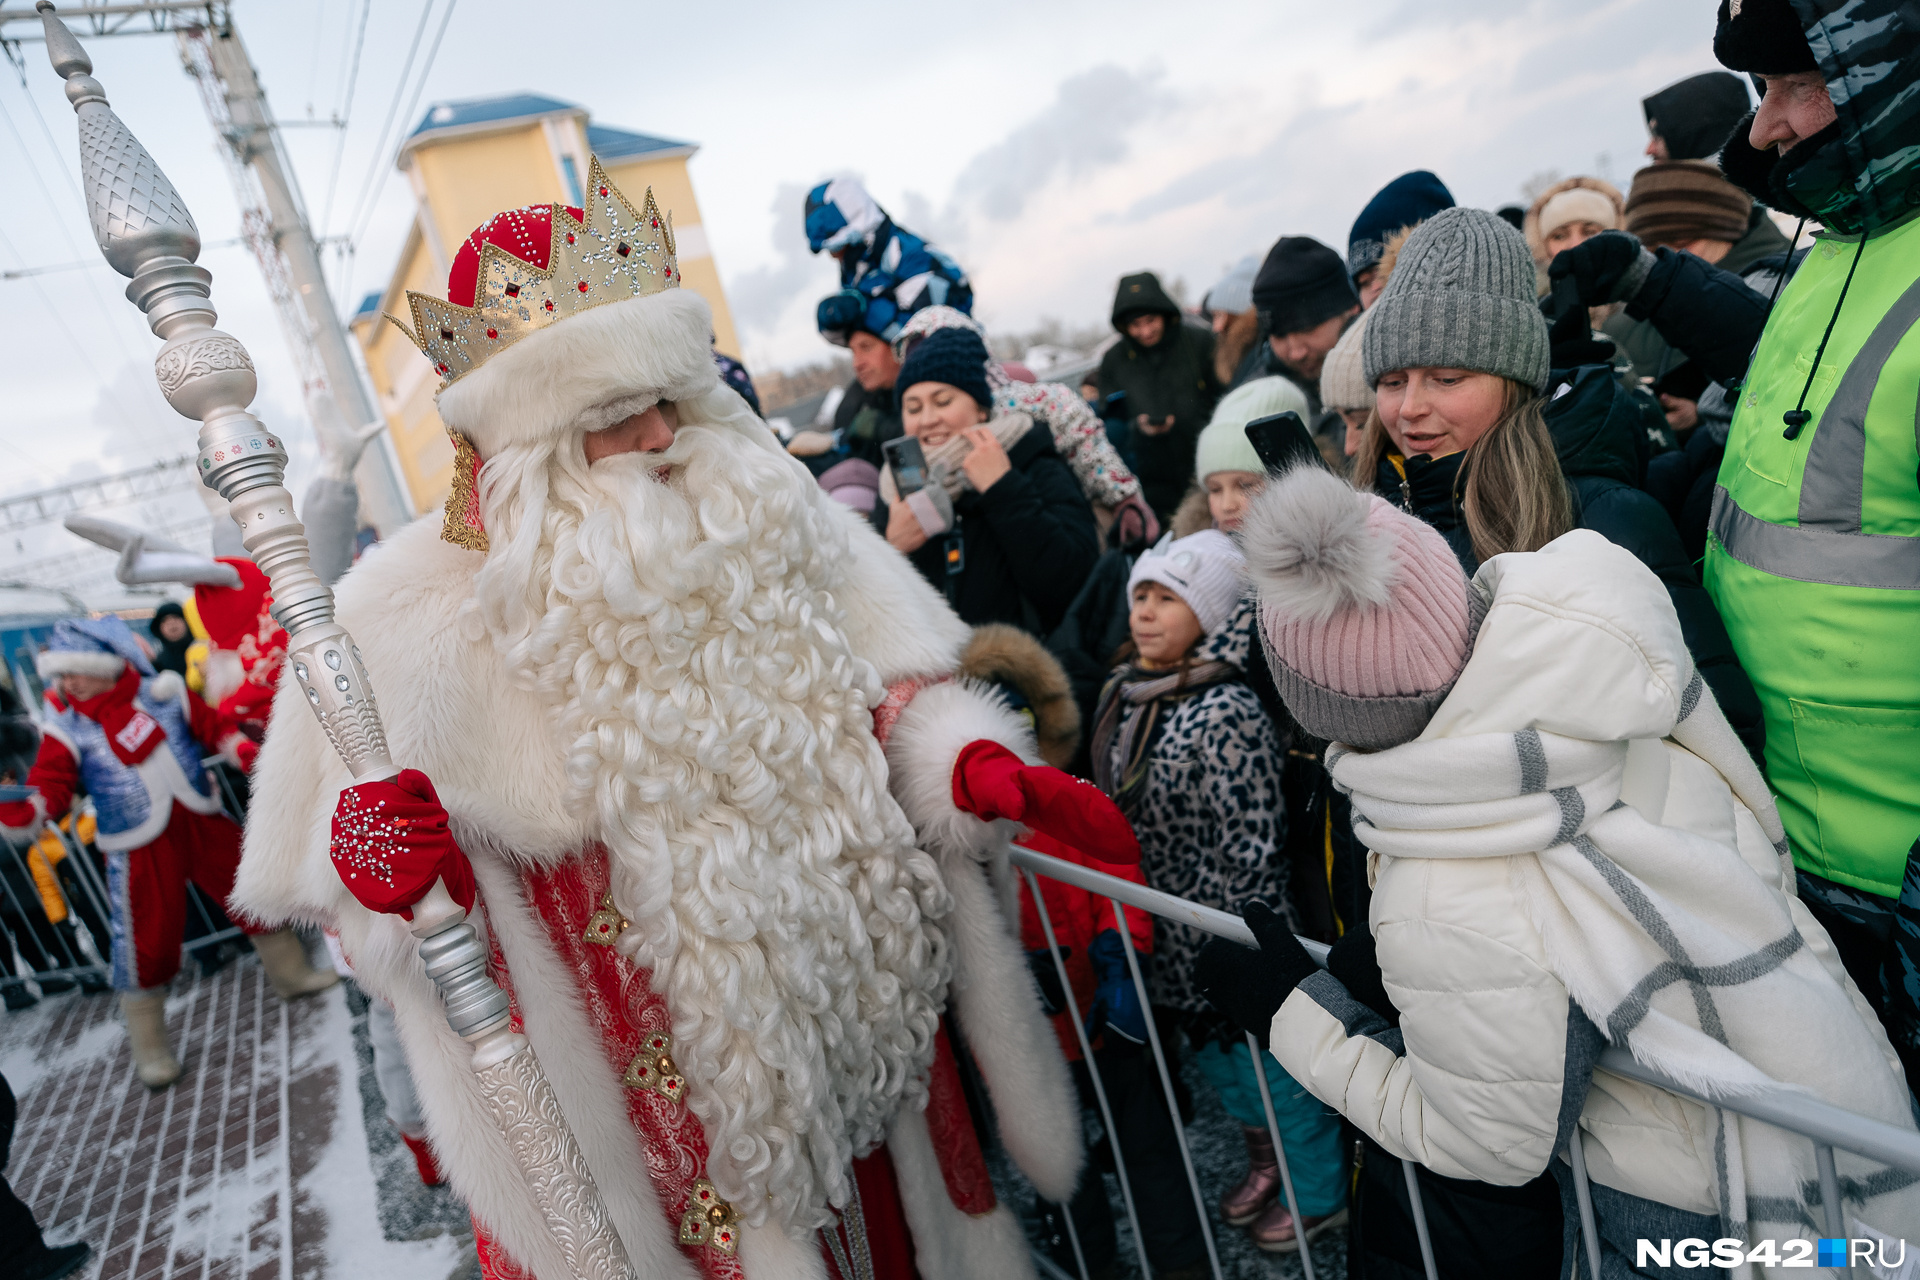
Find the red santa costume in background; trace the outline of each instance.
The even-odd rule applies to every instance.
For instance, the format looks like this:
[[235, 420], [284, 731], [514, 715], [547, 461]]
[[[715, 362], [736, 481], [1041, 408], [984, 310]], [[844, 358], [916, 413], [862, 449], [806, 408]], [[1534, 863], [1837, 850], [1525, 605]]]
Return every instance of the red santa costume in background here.
[[195, 612], [209, 640], [209, 651], [203, 669], [202, 697], [258, 743], [264, 736], [288, 643], [287, 633], [270, 614], [272, 601], [268, 579], [250, 558], [221, 556], [217, 562], [231, 567], [241, 576], [238, 588], [202, 583], [194, 591]]
[[[105, 858], [110, 915], [109, 977], [129, 1026], [135, 1074], [152, 1089], [165, 1088], [183, 1071], [168, 1044], [163, 1008], [168, 986], [181, 964], [188, 880], [218, 900], [225, 900], [234, 883], [242, 832], [223, 810], [201, 758], [213, 750], [243, 772], [251, 766], [257, 748], [227, 716], [211, 708], [174, 672], [157, 673], [123, 620], [110, 616], [60, 620], [36, 664], [43, 679], [62, 685], [46, 694], [48, 710], [24, 800], [0, 803], [0, 830], [15, 840], [33, 839], [48, 820], [62, 818], [83, 789], [95, 805], [98, 847]], [[308, 967], [300, 940], [288, 929], [269, 930], [241, 915], [277, 993], [289, 999], [325, 989], [336, 975]], [[66, 677], [86, 677], [100, 684], [94, 693], [75, 693]]]
[[[1007, 1151], [1047, 1197], [1068, 1199], [1082, 1169], [1079, 1108], [1014, 931], [1008, 848], [1019, 820], [1113, 852], [1131, 836], [1095, 790], [1042, 767], [1027, 723], [986, 689], [952, 677], [969, 632], [907, 561], [819, 488], [714, 370], [707, 303], [680, 285], [667, 219], [626, 201], [592, 165], [589, 212], [536, 206], [491, 218], [462, 247], [448, 280], [452, 303], [412, 296], [415, 338], [446, 377], [438, 408], [456, 437], [455, 487], [445, 512], [410, 526], [340, 582], [337, 606], [380, 693], [394, 760], [422, 772], [356, 788], [288, 680], [259, 762], [236, 903], [258, 917], [334, 923], [360, 979], [392, 1003], [441, 1164], [473, 1210], [487, 1274], [563, 1280], [567, 1269], [478, 1090], [398, 910], [440, 873], [461, 897], [468, 858], [480, 905], [473, 916], [640, 1277], [994, 1279], [1034, 1274], [1017, 1217], [994, 1197], [958, 1085], [949, 1029], [981, 1068]], [[671, 448], [586, 462], [582, 438], [663, 401], [678, 406]]]

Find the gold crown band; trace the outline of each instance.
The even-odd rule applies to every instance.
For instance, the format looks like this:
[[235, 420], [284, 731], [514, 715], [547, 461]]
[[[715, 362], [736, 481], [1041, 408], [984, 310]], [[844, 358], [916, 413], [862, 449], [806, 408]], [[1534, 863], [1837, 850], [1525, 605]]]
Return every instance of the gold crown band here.
[[528, 334], [593, 307], [677, 288], [681, 281], [670, 217], [662, 215], [649, 188], [637, 211], [607, 176], [596, 155], [590, 160], [585, 222], [577, 221], [559, 204], [552, 205], [549, 265], [543, 271], [492, 242], [482, 247], [474, 307], [462, 307], [430, 295], [407, 291], [413, 327], [391, 314], [385, 315], [427, 356], [443, 379], [440, 391]]

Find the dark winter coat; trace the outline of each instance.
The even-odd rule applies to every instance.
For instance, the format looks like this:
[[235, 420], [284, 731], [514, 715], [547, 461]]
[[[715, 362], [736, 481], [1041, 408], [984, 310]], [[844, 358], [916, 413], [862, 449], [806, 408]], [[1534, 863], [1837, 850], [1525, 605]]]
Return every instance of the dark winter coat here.
[[1649, 461], [1645, 489], [1661, 503], [1675, 523], [1690, 563], [1698, 566], [1704, 556], [1711, 513], [1712, 494], [1728, 438], [1732, 408], [1721, 385], [1710, 383], [1697, 402], [1698, 423], [1685, 437], [1679, 448], [1655, 456]]
[[[1595, 365], [1551, 373], [1549, 388], [1570, 387], [1563, 394], [1551, 395], [1543, 412], [1573, 499], [1575, 526], [1592, 530], [1635, 554], [1667, 588], [1695, 663], [1736, 732], [1756, 758], [1765, 739], [1759, 701], [1737, 658], [1718, 613], [1699, 580], [1670, 517], [1659, 502], [1641, 488], [1647, 462], [1647, 429], [1657, 412], [1644, 397], [1622, 389], [1608, 366]], [[1445, 537], [1469, 575], [1479, 568], [1463, 513], [1464, 452], [1428, 462], [1384, 460], [1375, 479], [1376, 491], [1429, 523]]]
[[[1683, 290], [1704, 289], [1710, 302], [1725, 283], [1688, 268], [1678, 260], [1688, 258], [1703, 265], [1712, 265], [1717, 272], [1737, 277], [1764, 302], [1764, 293], [1754, 289], [1748, 275], [1758, 269], [1772, 279], [1764, 266], [1789, 248], [1788, 240], [1759, 209], [1746, 234], [1733, 245], [1718, 264], [1705, 264], [1704, 260], [1668, 248], [1656, 262], [1656, 274], [1661, 275], [1665, 290], [1662, 296], [1670, 298], [1675, 283]], [[1688, 361], [1687, 351], [1674, 344], [1654, 321], [1638, 314], [1645, 306], [1631, 306], [1600, 325], [1631, 361], [1631, 377], [1660, 379]], [[1692, 342], [1724, 340], [1714, 326], [1703, 326]], [[1752, 347], [1751, 341], [1739, 358], [1742, 363]], [[1683, 309], [1690, 304], [1684, 298], [1676, 300]], [[1654, 275], [1649, 276], [1648, 285], [1655, 285]], [[1643, 286], [1642, 298], [1650, 292]]]
[[[1768, 299], [1739, 275], [1691, 255], [1663, 247], [1655, 252], [1655, 263], [1645, 283], [1626, 305], [1625, 315], [1632, 320], [1645, 321], [1679, 354], [1696, 363], [1708, 380], [1730, 386], [1741, 378], [1767, 319]], [[1749, 273], [1777, 264], [1763, 260], [1748, 263]]]
[[[1122, 339], [1106, 352], [1095, 375], [1103, 396], [1125, 391], [1127, 421], [1133, 422], [1142, 414], [1157, 422], [1170, 416], [1175, 420], [1171, 430], [1153, 436], [1136, 430], [1131, 433], [1131, 452], [1145, 499], [1164, 522], [1184, 494], [1193, 474], [1195, 444], [1221, 392], [1213, 364], [1214, 336], [1210, 330], [1183, 323], [1180, 309], [1149, 272], [1122, 278], [1111, 318]], [[1142, 314], [1161, 314], [1167, 321], [1162, 339], [1151, 348], [1142, 346], [1124, 332], [1128, 321]]]
[[[841, 435], [841, 447], [846, 456], [861, 459], [879, 468], [886, 464], [880, 446], [904, 433], [894, 387], [869, 392], [856, 378], [848, 386], [835, 412], [834, 427]], [[842, 460], [837, 454], [834, 461]]]
[[1697, 400], [1701, 421], [1679, 451], [1661, 455], [1650, 462], [1647, 487], [1662, 503], [1677, 526], [1691, 561], [1697, 564], [1704, 554], [1713, 487], [1725, 449], [1732, 407], [1724, 388], [1739, 385], [1764, 325], [1771, 297], [1804, 258], [1806, 252], [1780, 252], [1747, 265], [1739, 276], [1693, 257], [1662, 249], [1650, 277], [1627, 308], [1627, 315], [1641, 317], [1679, 354], [1694, 362], [1714, 384]]
[[[1130, 609], [1127, 586], [1134, 558], [1117, 548], [1102, 554], [1056, 627], [1046, 637], [1046, 645], [1066, 673], [1084, 725], [1091, 725], [1100, 692], [1110, 673], [1115, 656], [1130, 637], [1128, 621]], [[1084, 778], [1092, 777], [1088, 736], [1084, 735], [1070, 771]]]
[[[954, 501], [955, 529], [930, 539], [908, 558], [968, 624], [1008, 623], [1043, 637], [1057, 625], [1090, 573], [1099, 553], [1097, 524], [1074, 475], [1057, 453], [1048, 425], [1039, 421], [1007, 450], [1012, 469], [984, 493], [968, 490]], [[890, 507], [881, 500], [872, 513], [873, 524], [884, 536]]]

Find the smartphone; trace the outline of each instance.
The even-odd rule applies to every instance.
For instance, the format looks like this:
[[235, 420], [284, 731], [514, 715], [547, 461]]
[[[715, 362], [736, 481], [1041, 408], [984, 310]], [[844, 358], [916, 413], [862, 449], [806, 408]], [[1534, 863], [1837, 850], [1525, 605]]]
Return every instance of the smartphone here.
[[885, 442], [882, 446], [883, 454], [893, 475], [897, 490], [903, 498], [927, 487], [929, 477], [924, 452], [918, 439], [910, 436], [902, 436]]
[[1270, 474], [1278, 474], [1302, 465], [1324, 465], [1324, 460], [1310, 433], [1298, 413], [1288, 411], [1251, 420], [1244, 428], [1247, 437]]

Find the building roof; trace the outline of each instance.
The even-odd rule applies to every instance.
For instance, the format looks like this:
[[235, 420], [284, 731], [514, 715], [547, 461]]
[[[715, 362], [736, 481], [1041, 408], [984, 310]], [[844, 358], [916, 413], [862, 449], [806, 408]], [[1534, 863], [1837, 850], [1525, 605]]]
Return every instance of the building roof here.
[[584, 109], [575, 104], [531, 93], [518, 93], [487, 98], [440, 102], [429, 105], [418, 126], [408, 135], [411, 140], [429, 132], [505, 122], [558, 113], [584, 113]]
[[[586, 109], [572, 103], [533, 93], [519, 93], [487, 98], [432, 103], [402, 146], [403, 154], [432, 134], [484, 132], [529, 120], [558, 115], [587, 116]], [[666, 157], [672, 155], [690, 155], [697, 149], [694, 144], [596, 124], [585, 125], [589, 148], [604, 160]]]
[[590, 150], [604, 161], [642, 157], [661, 158], [673, 154], [692, 154], [697, 148], [695, 144], [590, 123], [585, 129]]

